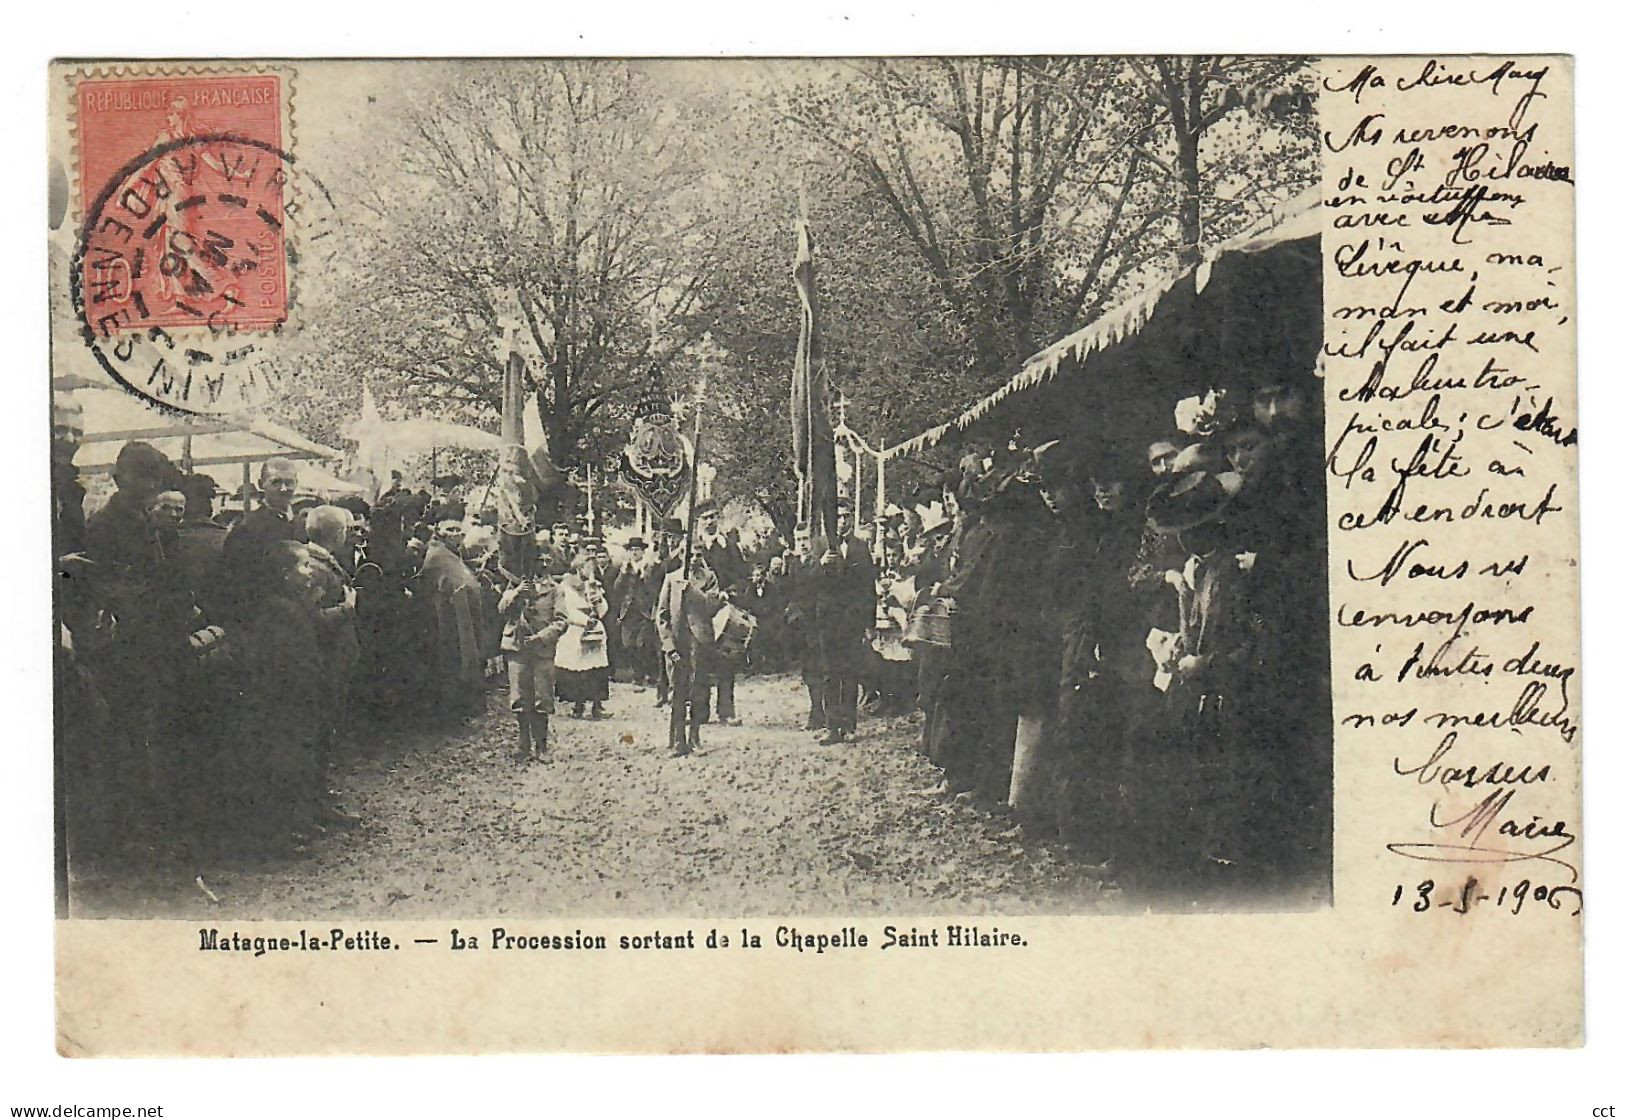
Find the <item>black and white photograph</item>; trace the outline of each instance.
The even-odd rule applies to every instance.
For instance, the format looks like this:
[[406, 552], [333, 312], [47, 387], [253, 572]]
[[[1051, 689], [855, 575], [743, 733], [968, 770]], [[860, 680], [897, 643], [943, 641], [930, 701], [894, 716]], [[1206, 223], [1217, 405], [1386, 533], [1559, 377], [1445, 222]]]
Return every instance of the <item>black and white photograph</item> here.
[[567, 60], [353, 63], [292, 77], [274, 67], [74, 69], [75, 148], [52, 165], [52, 463], [59, 916], [76, 918], [625, 917], [659, 914], [1058, 914], [1304, 910], [1331, 905], [1332, 770], [1317, 84], [1303, 58], [1208, 56], [698, 61]]

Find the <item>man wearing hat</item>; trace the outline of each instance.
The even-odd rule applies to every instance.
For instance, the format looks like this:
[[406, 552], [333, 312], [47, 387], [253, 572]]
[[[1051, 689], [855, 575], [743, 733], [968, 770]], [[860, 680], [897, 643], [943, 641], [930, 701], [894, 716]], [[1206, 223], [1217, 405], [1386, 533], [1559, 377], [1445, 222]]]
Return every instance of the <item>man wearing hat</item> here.
[[[737, 545], [720, 531], [720, 511], [716, 502], [705, 498], [695, 506], [696, 529], [694, 539], [694, 554], [702, 558], [716, 579], [720, 594], [726, 599], [743, 601], [750, 582], [750, 569]], [[732, 726], [740, 725], [735, 706], [735, 668], [732, 662], [720, 658], [714, 672], [716, 688], [716, 715], [720, 723]]]
[[[668, 518], [662, 524], [656, 538], [657, 559], [649, 565], [644, 592], [649, 602], [654, 605], [651, 618], [658, 609], [667, 576], [681, 569], [684, 526], [679, 518]], [[671, 673], [666, 656], [658, 656], [656, 685], [657, 689], [656, 708], [663, 706], [670, 701]]]
[[193, 589], [198, 606], [209, 623], [218, 623], [226, 606], [221, 580], [223, 550], [228, 531], [214, 520], [214, 499], [221, 491], [212, 477], [198, 473], [185, 476], [179, 488], [185, 499], [185, 512], [170, 554], [183, 582]]
[[1162, 573], [1178, 626], [1156, 652], [1165, 697], [1161, 714], [1140, 736], [1155, 744], [1153, 773], [1140, 775], [1144, 788], [1171, 791], [1170, 818], [1184, 823], [1178, 834], [1159, 838], [1153, 859], [1180, 861], [1215, 855], [1231, 858], [1246, 839], [1242, 818], [1256, 809], [1257, 783], [1270, 768], [1260, 742], [1273, 744], [1257, 713], [1248, 710], [1248, 688], [1255, 685], [1263, 638], [1252, 596], [1253, 555], [1235, 552], [1226, 523], [1232, 498], [1214, 476], [1196, 473], [1153, 495], [1148, 505], [1148, 520], [1177, 543], [1180, 558]]
[[519, 758], [520, 762], [547, 761], [550, 716], [554, 709], [556, 647], [568, 624], [559, 608], [557, 583], [537, 556], [528, 566], [522, 563], [499, 600], [499, 610], [504, 621], [501, 643], [506, 662], [510, 708], [517, 720], [519, 735]]
[[612, 629], [618, 636], [619, 648], [636, 681], [645, 684], [654, 684], [658, 672], [659, 644], [654, 615], [658, 597], [658, 588], [651, 586], [647, 541], [640, 536], [634, 536], [626, 542], [627, 561], [616, 573], [610, 591]]
[[117, 490], [103, 507], [86, 520], [87, 552], [97, 571], [97, 606], [116, 619], [108, 645], [86, 652], [86, 663], [108, 703], [118, 741], [96, 760], [117, 778], [108, 795], [120, 803], [110, 809], [112, 819], [161, 831], [169, 806], [167, 777], [173, 773], [175, 685], [187, 634], [186, 599], [167, 554], [184, 500], [176, 491], [181, 473], [149, 443], [129, 442], [120, 449], [113, 472]]
[[838, 505], [836, 535], [818, 560], [818, 574], [814, 582], [814, 621], [826, 676], [824, 689], [828, 733], [820, 742], [837, 743], [856, 733], [858, 685], [868, 659], [867, 632], [874, 622], [876, 599], [876, 567], [866, 543], [854, 533], [851, 502], [843, 498]]

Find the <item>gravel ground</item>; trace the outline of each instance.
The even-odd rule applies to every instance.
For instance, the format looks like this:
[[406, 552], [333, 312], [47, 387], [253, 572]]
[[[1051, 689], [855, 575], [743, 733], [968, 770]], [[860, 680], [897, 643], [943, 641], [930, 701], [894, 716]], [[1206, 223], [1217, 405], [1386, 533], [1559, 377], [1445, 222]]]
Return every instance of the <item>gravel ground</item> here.
[[1010, 820], [945, 792], [939, 771], [913, 748], [920, 728], [906, 720], [864, 719], [856, 742], [822, 747], [801, 729], [806, 695], [798, 678], [741, 679], [737, 694], [744, 727], [707, 726], [702, 752], [679, 760], [665, 754], [665, 711], [653, 708], [653, 691], [617, 684], [603, 723], [554, 715], [551, 765], [517, 765], [516, 732], [496, 691], [485, 713], [449, 729], [386, 734], [337, 768], [333, 785], [365, 824], [355, 832], [327, 835], [297, 861], [233, 870], [173, 862], [87, 871], [72, 878], [74, 916], [297, 919], [325, 916], [422, 919], [484, 915], [625, 917], [649, 915], [1091, 913], [1122, 903], [1100, 874], [1054, 847], [1027, 841]]

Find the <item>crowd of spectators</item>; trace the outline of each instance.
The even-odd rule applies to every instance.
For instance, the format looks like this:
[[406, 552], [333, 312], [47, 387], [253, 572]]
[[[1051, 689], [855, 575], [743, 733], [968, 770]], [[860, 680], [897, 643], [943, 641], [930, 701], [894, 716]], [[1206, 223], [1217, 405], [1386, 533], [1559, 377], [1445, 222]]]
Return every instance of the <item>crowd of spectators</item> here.
[[1329, 870], [1330, 728], [1325, 609], [1324, 505], [1316, 405], [1296, 388], [1273, 385], [1239, 401], [1220, 389], [1178, 402], [1166, 437], [1150, 441], [1137, 468], [1125, 457], [1081, 457], [1064, 444], [969, 454], [944, 479], [942, 496], [953, 530], [915, 564], [915, 612], [952, 612], [948, 645], [913, 643], [924, 726], [921, 745], [961, 794], [1009, 807], [1030, 831], [1065, 838], [1086, 858], [1174, 884], [1215, 871], [1260, 888], [1287, 878]]
[[972, 450], [911, 508], [859, 535], [844, 505], [837, 541], [814, 540], [807, 531], [746, 550], [710, 501], [696, 505], [690, 569], [714, 604], [730, 603], [754, 621], [747, 646], [707, 659], [701, 676], [675, 647], [661, 600], [685, 553], [684, 524], [669, 520], [615, 550], [562, 521], [539, 532], [518, 561], [483, 508], [472, 511], [455, 493], [408, 489], [398, 475], [374, 503], [303, 495], [296, 462], [265, 461], [247, 511], [223, 509], [212, 478], [184, 473], [147, 443], [128, 442], [116, 457], [113, 494], [87, 517], [84, 485], [72, 466], [76, 414], [59, 407], [53, 453], [59, 630], [57, 674], [67, 809], [80, 852], [185, 850], [250, 860], [289, 855], [360, 821], [331, 791], [335, 756], [372, 749], [378, 727], [468, 719], [504, 681], [526, 759], [544, 759], [555, 703], [574, 718], [606, 719], [613, 681], [653, 690], [655, 706], [673, 703], [673, 671], [682, 666], [680, 754], [696, 742], [700, 723], [738, 724], [737, 675], [799, 671], [808, 697], [805, 725], [835, 743], [857, 734], [858, 712], [910, 719], [952, 791], [1013, 811], [1028, 829], [1062, 837], [1091, 859], [1173, 869], [1211, 864], [1274, 872], [1325, 846], [1329, 824], [1323, 520], [1315, 406], [1294, 388], [1270, 387], [1239, 401], [1218, 390], [1177, 403], [1167, 436], [1150, 441], [1134, 469], [1057, 445]]

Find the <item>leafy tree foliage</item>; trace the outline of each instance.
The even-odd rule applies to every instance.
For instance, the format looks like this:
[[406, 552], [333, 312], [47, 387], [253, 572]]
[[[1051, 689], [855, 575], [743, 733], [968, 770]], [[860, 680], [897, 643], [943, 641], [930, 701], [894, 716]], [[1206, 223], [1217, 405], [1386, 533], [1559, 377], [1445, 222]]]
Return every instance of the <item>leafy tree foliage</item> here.
[[[877, 446], [910, 436], [1001, 384], [1028, 354], [1085, 323], [1267, 214], [1316, 180], [1312, 88], [1298, 60], [1209, 58], [984, 58], [748, 63], [500, 62], [418, 67], [407, 72], [412, 88], [331, 174], [348, 216], [327, 282], [344, 287], [344, 311], [292, 349], [300, 390], [283, 412], [320, 439], [353, 407], [364, 375], [382, 404], [495, 427], [505, 330], [516, 332], [554, 456], [565, 466], [609, 463], [624, 440], [652, 362], [681, 398], [706, 382], [706, 458], [718, 467], [718, 496], [755, 498], [787, 532], [796, 510], [787, 395], [799, 321], [791, 270], [794, 219], [804, 205], [815, 235], [826, 359], [853, 426]], [[892, 467], [894, 493], [934, 476], [948, 454]]]

